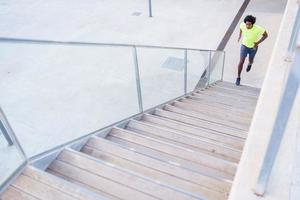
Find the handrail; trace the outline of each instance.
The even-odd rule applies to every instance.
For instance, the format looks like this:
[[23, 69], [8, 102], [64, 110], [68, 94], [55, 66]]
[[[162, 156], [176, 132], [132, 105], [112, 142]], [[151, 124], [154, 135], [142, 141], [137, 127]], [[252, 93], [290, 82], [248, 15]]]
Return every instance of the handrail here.
[[[254, 193], [259, 196], [263, 196], [266, 190], [271, 172], [280, 147], [281, 141], [283, 137], [288, 121], [291, 111], [293, 107], [298, 90], [300, 86], [300, 70], [299, 66], [300, 60], [300, 34], [299, 30], [300, 24], [300, 20], [296, 18], [296, 20], [291, 38], [288, 49], [289, 52], [295, 53], [294, 57], [288, 77], [287, 82], [284, 88], [280, 103], [279, 108], [273, 128], [272, 132], [271, 137], [268, 144], [267, 149], [259, 175], [256, 184]], [[300, 17], [300, 8], [298, 8], [297, 17]]]
[[198, 49], [193, 48], [173, 47], [160, 46], [150, 45], [143, 45], [133, 44], [113, 43], [102, 43], [94, 42], [74, 41], [69, 41], [49, 40], [34, 39], [20, 38], [16, 38], [0, 37], [0, 42], [18, 43], [35, 44], [41, 44], [50, 45], [48, 44], [55, 45], [66, 45], [85, 46], [108, 46], [127, 47], [146, 48], [168, 49], [177, 50], [187, 50], [196, 51], [215, 52], [225, 52], [220, 50]]

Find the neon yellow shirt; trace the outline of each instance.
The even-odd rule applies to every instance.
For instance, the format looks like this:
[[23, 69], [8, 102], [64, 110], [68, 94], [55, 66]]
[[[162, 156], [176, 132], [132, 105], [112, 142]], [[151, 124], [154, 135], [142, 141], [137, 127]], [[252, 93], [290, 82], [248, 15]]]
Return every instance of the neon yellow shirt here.
[[261, 37], [265, 31], [265, 29], [255, 24], [253, 26], [251, 29], [247, 29], [245, 22], [240, 24], [240, 30], [241, 28], [243, 38], [242, 40], [242, 44], [249, 48], [253, 48], [254, 46], [254, 42], [255, 42], [259, 41]]

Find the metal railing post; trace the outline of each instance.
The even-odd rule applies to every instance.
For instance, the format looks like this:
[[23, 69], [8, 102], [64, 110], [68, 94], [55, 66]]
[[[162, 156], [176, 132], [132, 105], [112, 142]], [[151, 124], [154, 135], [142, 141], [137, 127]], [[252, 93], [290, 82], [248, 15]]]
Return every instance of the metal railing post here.
[[225, 63], [226, 53], [224, 50], [223, 55], [223, 64], [222, 68], [221, 81], [223, 81], [224, 75]]
[[2, 121], [1, 120], [0, 118], [0, 135], [2, 133], [4, 136], [9, 146], [12, 146], [13, 144], [13, 142], [6, 129]]
[[207, 83], [206, 87], [208, 87], [210, 84], [211, 68], [211, 61], [212, 63], [211, 51], [209, 51], [209, 63], [207, 69]]
[[184, 93], [186, 96], [187, 92], [187, 49], [185, 49], [184, 52]]
[[152, 0], [148, 0], [149, 12], [149, 17], [153, 17], [152, 12]]
[[24, 150], [23, 149], [20, 143], [13, 130], [4, 113], [1, 107], [0, 108], [0, 121], [2, 126], [4, 127], [2, 131], [4, 130], [3, 134], [5, 135], [6, 133], [9, 138], [10, 142], [8, 140], [8, 143], [10, 143], [15, 146], [16, 146], [18, 150], [25, 159], [27, 160], [27, 157]]
[[143, 106], [141, 90], [140, 78], [139, 67], [138, 63], [137, 50], [136, 46], [135, 45], [133, 48], [133, 56], [135, 68], [136, 83], [137, 89], [137, 94], [139, 107], [139, 111], [142, 112], [143, 112]]

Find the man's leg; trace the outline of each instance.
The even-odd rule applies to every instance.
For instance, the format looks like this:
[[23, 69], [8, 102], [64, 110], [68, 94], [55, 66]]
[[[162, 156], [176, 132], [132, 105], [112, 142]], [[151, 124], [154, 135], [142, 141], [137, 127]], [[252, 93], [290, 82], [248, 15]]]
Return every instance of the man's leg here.
[[236, 85], [239, 86], [240, 84], [241, 77], [241, 73], [243, 68], [243, 66], [245, 59], [247, 56], [248, 52], [247, 48], [243, 45], [242, 44], [240, 51], [240, 60], [238, 66], [238, 76], [236, 80]]
[[254, 61], [255, 56], [257, 51], [257, 47], [256, 49], [252, 49], [250, 53], [249, 54], [249, 63], [246, 70], [248, 73], [251, 69], [252, 65]]
[[240, 78], [243, 67], [244, 62], [246, 57], [240, 57], [240, 60], [238, 66], [238, 78]]

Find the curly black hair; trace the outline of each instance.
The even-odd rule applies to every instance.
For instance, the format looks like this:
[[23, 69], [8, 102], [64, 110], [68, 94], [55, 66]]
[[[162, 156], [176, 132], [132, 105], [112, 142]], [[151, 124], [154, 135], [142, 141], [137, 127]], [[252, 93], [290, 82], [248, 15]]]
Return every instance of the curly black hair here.
[[256, 18], [254, 16], [250, 15], [246, 16], [244, 19], [244, 23], [248, 22], [252, 22], [250, 23], [255, 24], [256, 20]]

